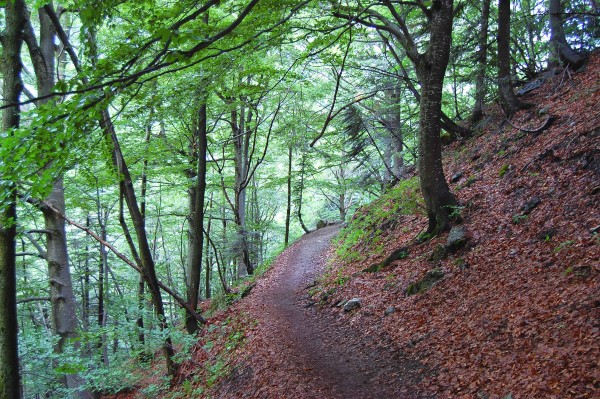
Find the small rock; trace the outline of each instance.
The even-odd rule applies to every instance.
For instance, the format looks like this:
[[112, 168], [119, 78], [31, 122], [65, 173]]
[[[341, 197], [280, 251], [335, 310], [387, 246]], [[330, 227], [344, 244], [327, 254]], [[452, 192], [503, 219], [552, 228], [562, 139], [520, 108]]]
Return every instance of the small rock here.
[[434, 249], [431, 256], [431, 261], [436, 264], [447, 257], [448, 253], [447, 248], [443, 245], [437, 245]]
[[550, 228], [548, 229], [543, 230], [535, 237], [540, 241], [548, 241], [552, 239], [557, 233], [557, 230], [554, 228]]
[[541, 203], [541, 199], [539, 197], [535, 196], [529, 200], [521, 207], [522, 215], [526, 215], [530, 213]]
[[396, 312], [396, 308], [392, 306], [389, 306], [391, 307], [386, 308], [384, 312], [384, 315], [387, 316], [391, 314]]
[[547, 106], [542, 108], [538, 111], [539, 116], [540, 115], [541, 117], [541, 115], [545, 115], [549, 113], [549, 108], [551, 107]]
[[420, 280], [412, 283], [408, 286], [405, 292], [406, 296], [410, 296], [424, 292], [428, 290], [439, 281], [444, 278], [444, 274], [443, 270], [439, 268], [435, 268], [427, 272], [424, 277]]
[[343, 309], [345, 312], [349, 312], [360, 307], [362, 302], [360, 298], [352, 298], [344, 304]]
[[458, 182], [463, 176], [463, 173], [461, 172], [456, 172], [451, 178], [451, 182], [454, 183]]
[[590, 234], [595, 235], [593, 234], [598, 234], [600, 231], [600, 225], [599, 225], [595, 227], [590, 229]]
[[461, 226], [453, 226], [450, 231], [447, 239], [446, 246], [447, 250], [452, 253], [461, 248], [466, 244], [467, 240], [467, 232], [465, 227]]

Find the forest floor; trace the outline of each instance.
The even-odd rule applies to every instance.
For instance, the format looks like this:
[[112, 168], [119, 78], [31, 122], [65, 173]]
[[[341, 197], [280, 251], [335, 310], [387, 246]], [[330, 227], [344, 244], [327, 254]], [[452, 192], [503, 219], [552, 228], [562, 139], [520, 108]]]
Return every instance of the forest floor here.
[[[400, 398], [529, 399], [600, 398], [600, 108], [600, 53], [596, 53], [581, 71], [557, 74], [521, 97], [530, 107], [518, 112], [508, 123], [497, 105], [490, 106], [474, 137], [448, 146], [444, 152], [444, 170], [459, 201], [466, 241], [464, 247], [442, 253], [448, 234], [416, 244], [415, 236], [427, 226], [427, 219], [417, 212], [403, 215], [394, 211], [400, 198], [389, 196], [358, 210], [344, 231], [353, 231], [353, 223], [371, 219], [373, 224], [359, 235], [350, 258], [341, 257], [338, 240], [327, 252], [328, 244], [339, 228], [333, 226], [308, 234], [285, 251], [246, 296], [210, 319], [190, 357], [182, 363], [176, 382], [160, 396], [166, 398]], [[371, 273], [365, 270], [401, 247], [408, 247], [407, 256]], [[409, 295], [409, 288], [433, 271], [442, 278], [416, 295]], [[361, 306], [346, 312], [341, 305], [353, 298], [361, 298]], [[117, 398], [146, 397], [141, 388]], [[374, 211], [387, 216], [381, 220], [373, 217]], [[551, 116], [553, 123], [539, 130]]]
[[329, 226], [306, 235], [283, 253], [277, 260], [265, 278], [259, 280], [243, 307], [248, 317], [256, 321], [255, 326], [246, 332], [247, 343], [238, 355], [235, 372], [213, 394], [220, 398], [328, 398], [351, 399], [421, 397], [416, 392], [415, 385], [424, 369], [419, 363], [406, 357], [390, 346], [379, 345], [326, 315], [321, 315], [307, 298], [309, 289], [315, 285], [315, 278], [323, 272], [331, 238], [338, 232], [339, 226]]

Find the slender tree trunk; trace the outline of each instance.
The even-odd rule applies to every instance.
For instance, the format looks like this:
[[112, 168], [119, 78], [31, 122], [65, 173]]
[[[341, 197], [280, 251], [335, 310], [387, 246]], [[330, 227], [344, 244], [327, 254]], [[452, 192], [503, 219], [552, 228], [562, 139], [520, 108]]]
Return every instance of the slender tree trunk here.
[[[209, 217], [206, 230], [205, 251], [206, 262], [205, 289], [205, 295], [206, 299], [211, 299], [211, 290], [212, 268], [212, 258], [210, 248], [210, 242], [209, 242], [212, 224], [212, 218]], [[209, 203], [210, 208], [212, 208], [212, 192], [210, 198]]]
[[291, 217], [292, 197], [292, 172], [293, 152], [293, 148], [291, 143], [288, 148], [288, 163], [287, 186], [287, 205], [286, 209], [285, 232], [284, 245], [286, 248], [289, 244], [290, 228]]
[[400, 100], [401, 102], [400, 96], [401, 90], [399, 85], [396, 85], [390, 92], [390, 113], [389, 117], [391, 130], [391, 137], [392, 145], [390, 146], [392, 157], [391, 169], [395, 179], [400, 179], [404, 171], [404, 161], [402, 153], [404, 144], [401, 121]]
[[443, 84], [450, 51], [453, 14], [453, 0], [438, 1], [438, 6], [432, 13], [430, 40], [426, 53], [420, 57], [417, 70], [421, 83], [419, 146], [419, 155], [418, 164], [421, 190], [425, 201], [429, 222], [428, 233], [434, 235], [446, 230], [449, 226], [450, 207], [457, 205], [456, 199], [449, 189], [443, 171], [441, 152], [440, 128], [441, 105]]
[[512, 115], [522, 107], [521, 101], [517, 97], [514, 92], [512, 83], [511, 72], [510, 37], [511, 37], [510, 26], [510, 0], [499, 0], [498, 35], [498, 85], [499, 97], [501, 105], [508, 118], [512, 117]]
[[[126, 203], [133, 223], [137, 238], [140, 259], [142, 264], [142, 271], [150, 292], [155, 312], [159, 320], [159, 324], [161, 331], [167, 330], [168, 326], [161, 294], [155, 269], [155, 265], [150, 248], [146, 231], [144, 219], [141, 214], [129, 170], [121, 151], [119, 142], [108, 111], [102, 111], [101, 127], [112, 148], [112, 153], [113, 163], [121, 179], [121, 185]], [[162, 349], [166, 364], [167, 370], [169, 375], [174, 376], [176, 371], [176, 366], [173, 361], [174, 350], [172, 344], [170, 336], [167, 336], [163, 343]]]
[[550, 26], [550, 45], [551, 53], [550, 62], [555, 64], [560, 63], [565, 66], [569, 66], [573, 68], [578, 68], [585, 62], [586, 58], [585, 56], [575, 51], [569, 44], [566, 39], [563, 27], [561, 0], [549, 0]]
[[308, 229], [303, 220], [302, 213], [302, 208], [304, 185], [304, 179], [306, 163], [306, 154], [303, 153], [301, 157], [300, 168], [300, 180], [296, 188], [297, 194], [296, 213], [300, 224], [303, 230], [306, 234], [310, 233], [310, 229]]
[[[207, 107], [205, 99], [199, 107], [197, 124], [194, 134], [198, 147], [196, 161], [196, 184], [194, 188], [194, 201], [192, 219], [191, 225], [192, 225], [190, 241], [188, 271], [188, 282], [187, 301], [193, 309], [197, 309], [199, 294], [202, 264], [202, 257], [204, 233], [203, 231], [204, 215], [204, 208], [206, 185], [206, 166], [207, 144]], [[189, 334], [195, 333], [198, 329], [198, 323], [194, 315], [186, 314], [186, 328]]]
[[[2, 356], [0, 363], [0, 399], [19, 399], [20, 395], [21, 381], [19, 369], [16, 288], [16, 223], [17, 219], [16, 204], [16, 185], [11, 176], [4, 185], [0, 206], [0, 352]], [[5, 133], [20, 126], [20, 115], [19, 98], [23, 88], [21, 77], [22, 65], [20, 53], [23, 41], [23, 29], [25, 22], [25, 2], [21, 0], [6, 1], [5, 13], [5, 31], [2, 37], [2, 55], [3, 105], [7, 106], [2, 112], [2, 129]], [[12, 160], [2, 160], [8, 163]], [[4, 180], [6, 176], [0, 176]]]
[[488, 30], [491, 0], [483, 0], [482, 3], [481, 22], [477, 58], [477, 71], [475, 93], [475, 102], [473, 111], [471, 117], [472, 122], [478, 122], [483, 116], [483, 107], [484, 105], [486, 92], [485, 87], [485, 75], [487, 63]]

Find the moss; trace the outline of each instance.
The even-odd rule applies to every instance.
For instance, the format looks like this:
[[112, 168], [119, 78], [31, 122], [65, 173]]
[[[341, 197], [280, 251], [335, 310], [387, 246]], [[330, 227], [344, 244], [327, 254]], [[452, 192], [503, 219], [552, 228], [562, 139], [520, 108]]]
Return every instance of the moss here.
[[436, 283], [444, 278], [444, 272], [439, 268], [434, 268], [426, 273], [422, 279], [415, 282], [409, 284], [405, 292], [406, 296], [410, 296], [421, 293], [425, 292], [435, 285]]
[[367, 257], [363, 254], [383, 253], [386, 247], [382, 241], [385, 232], [396, 227], [397, 219], [402, 215], [421, 214], [424, 207], [419, 185], [418, 177], [402, 181], [379, 198], [371, 203], [358, 209], [348, 226], [342, 229], [334, 241], [337, 255], [341, 260], [348, 262], [361, 261]]

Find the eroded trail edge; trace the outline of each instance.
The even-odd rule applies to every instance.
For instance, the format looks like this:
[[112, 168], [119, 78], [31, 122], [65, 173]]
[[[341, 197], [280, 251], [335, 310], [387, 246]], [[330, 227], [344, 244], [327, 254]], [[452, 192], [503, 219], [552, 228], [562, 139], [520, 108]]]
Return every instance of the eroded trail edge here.
[[375, 398], [423, 398], [414, 390], [423, 370], [417, 362], [403, 357], [396, 348], [376, 346], [371, 338], [360, 333], [360, 327], [341, 321], [333, 314], [320, 310], [306, 302], [308, 288], [324, 270], [326, 255], [332, 238], [338, 230], [338, 226], [329, 226], [305, 236], [285, 251], [277, 260], [265, 277], [258, 282], [252, 293], [240, 306], [257, 324], [249, 334], [248, 341], [244, 349], [244, 358], [235, 369], [231, 378], [221, 386], [220, 398], [342, 398], [346, 399]]

